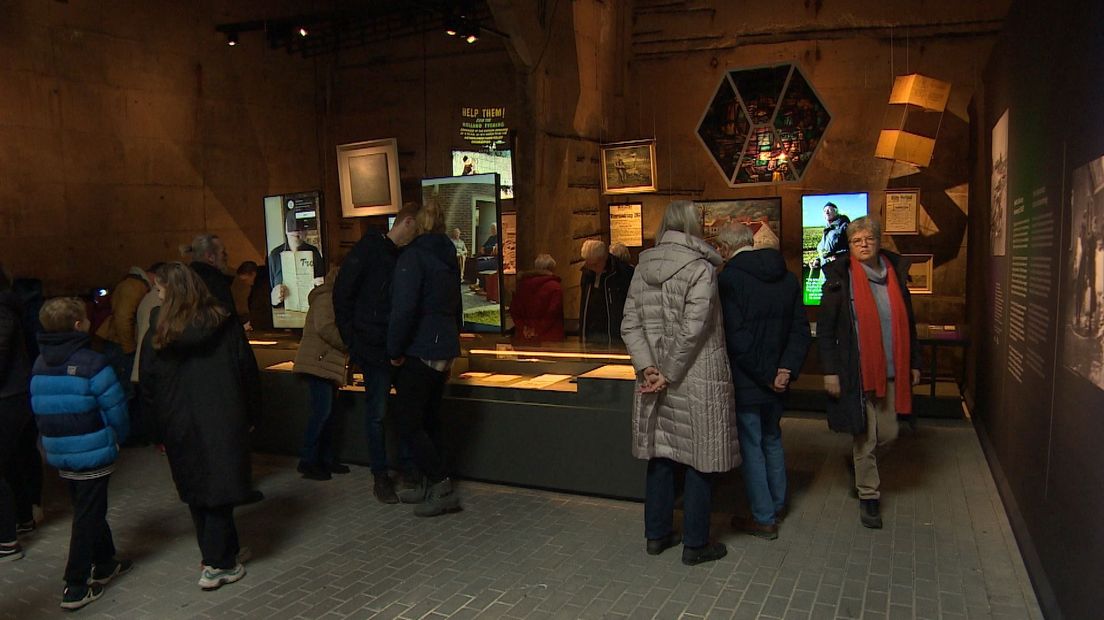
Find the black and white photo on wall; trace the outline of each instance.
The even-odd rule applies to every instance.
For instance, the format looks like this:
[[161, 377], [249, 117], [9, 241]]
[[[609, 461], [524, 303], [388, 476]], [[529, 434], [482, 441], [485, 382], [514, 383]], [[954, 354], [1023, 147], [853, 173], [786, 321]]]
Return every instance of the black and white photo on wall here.
[[338, 175], [342, 212], [342, 217], [361, 217], [393, 214], [398, 211], [402, 203], [398, 159], [397, 142], [394, 138], [337, 145]]
[[1063, 283], [1064, 300], [1062, 365], [1104, 391], [1104, 155], [1072, 171], [1070, 196], [1071, 206], [1070, 228], [1066, 235], [1068, 239], [1066, 277]]

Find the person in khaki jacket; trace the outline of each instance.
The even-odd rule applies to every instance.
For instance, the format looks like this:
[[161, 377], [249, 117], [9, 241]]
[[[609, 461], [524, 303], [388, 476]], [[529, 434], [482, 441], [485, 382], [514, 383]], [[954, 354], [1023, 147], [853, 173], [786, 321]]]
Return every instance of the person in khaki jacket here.
[[732, 378], [726, 352], [716, 272], [722, 261], [716, 251], [702, 239], [701, 218], [692, 202], [676, 201], [669, 204], [656, 236], [657, 246], [642, 253], [630, 285], [620, 332], [638, 375], [639, 388], [633, 399], [633, 456], [648, 460], [645, 500], [646, 551], [654, 556], [681, 542], [673, 528], [675, 464], [685, 464], [684, 523], [682, 563], [690, 565], [716, 560], [728, 553], [723, 543], [708, 541], [713, 473], [729, 471], [740, 464]]
[[334, 452], [332, 432], [336, 421], [332, 411], [336, 388], [345, 384], [348, 354], [336, 324], [332, 296], [332, 288], [338, 272], [336, 266], [325, 278], [324, 283], [314, 288], [308, 296], [309, 306], [301, 342], [294, 361], [294, 371], [303, 375], [308, 382], [312, 412], [307, 424], [298, 470], [305, 478], [313, 480], [329, 480], [332, 473], [349, 473], [349, 468], [338, 461]]

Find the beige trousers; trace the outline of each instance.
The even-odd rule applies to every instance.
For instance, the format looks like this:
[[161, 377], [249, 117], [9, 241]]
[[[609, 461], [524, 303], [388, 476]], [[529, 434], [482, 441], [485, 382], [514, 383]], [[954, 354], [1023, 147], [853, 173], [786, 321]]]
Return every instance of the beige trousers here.
[[853, 454], [856, 489], [860, 499], [878, 499], [880, 495], [879, 491], [880, 481], [875, 452], [875, 448], [884, 448], [898, 437], [898, 425], [895, 407], [895, 389], [894, 380], [890, 379], [887, 383], [885, 398], [876, 398], [871, 391], [867, 393], [865, 406], [866, 420], [866, 431], [853, 437]]

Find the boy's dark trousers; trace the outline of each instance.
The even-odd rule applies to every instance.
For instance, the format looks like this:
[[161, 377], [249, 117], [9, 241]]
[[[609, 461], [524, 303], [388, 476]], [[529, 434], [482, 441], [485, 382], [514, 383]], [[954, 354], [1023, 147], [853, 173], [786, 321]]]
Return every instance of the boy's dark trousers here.
[[107, 565], [113, 562], [115, 551], [111, 531], [106, 519], [109, 475], [87, 480], [66, 480], [73, 504], [73, 518], [68, 561], [65, 572], [65, 580], [68, 585], [82, 587], [86, 585], [91, 573], [93, 564]]

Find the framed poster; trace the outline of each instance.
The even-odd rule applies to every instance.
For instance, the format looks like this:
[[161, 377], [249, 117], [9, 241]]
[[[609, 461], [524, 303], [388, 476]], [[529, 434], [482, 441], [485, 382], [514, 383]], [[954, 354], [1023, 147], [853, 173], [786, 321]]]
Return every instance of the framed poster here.
[[919, 234], [919, 189], [893, 189], [885, 191], [885, 199], [883, 219], [884, 225], [884, 233], [889, 235], [900, 234]]
[[516, 213], [512, 219], [500, 213], [500, 197], [499, 176], [493, 173], [422, 179], [421, 186], [423, 204], [435, 203], [441, 210], [454, 245], [460, 269], [460, 280], [457, 284], [462, 302], [463, 332], [502, 333], [506, 327], [506, 315], [502, 300], [504, 263], [506, 259], [506, 227], [509, 222], [510, 230], [516, 230]]
[[402, 203], [397, 152], [397, 141], [393, 138], [337, 145], [338, 171], [342, 217], [359, 217], [394, 214], [398, 211]]
[[609, 204], [610, 232], [610, 245], [620, 243], [628, 247], [642, 247], [643, 243], [642, 226], [642, 203], [626, 203], [622, 204]]
[[769, 198], [760, 198], [694, 202], [702, 215], [704, 239], [714, 245], [715, 238], [723, 227], [734, 222], [745, 224], [750, 228], [754, 236], [754, 247], [759, 248], [769, 247], [779, 250], [781, 235], [781, 214], [782, 200], [779, 196]]
[[604, 194], [618, 194], [652, 192], [657, 191], [656, 179], [655, 140], [645, 140], [601, 145], [602, 190]]
[[265, 289], [268, 293], [274, 328], [303, 328], [308, 307], [308, 295], [313, 288], [323, 283], [328, 270], [323, 258], [320, 219], [321, 191], [310, 191], [266, 196], [263, 201], [266, 238], [266, 249], [269, 283]]
[[933, 280], [933, 255], [929, 254], [921, 254], [919, 255], [903, 255], [903, 258], [909, 261], [909, 281], [907, 285], [911, 294], [932, 294], [933, 290], [932, 286]]
[[991, 158], [991, 191], [990, 233], [991, 255], [996, 256], [1005, 256], [1007, 252], [1008, 170], [1008, 135], [1009, 111], [1006, 109], [992, 129]]
[[851, 221], [868, 214], [868, 193], [845, 193], [837, 194], [802, 195], [802, 274], [803, 300], [805, 305], [819, 306], [825, 277], [823, 267], [830, 262], [846, 256], [849, 250], [846, 233], [847, 228]]

